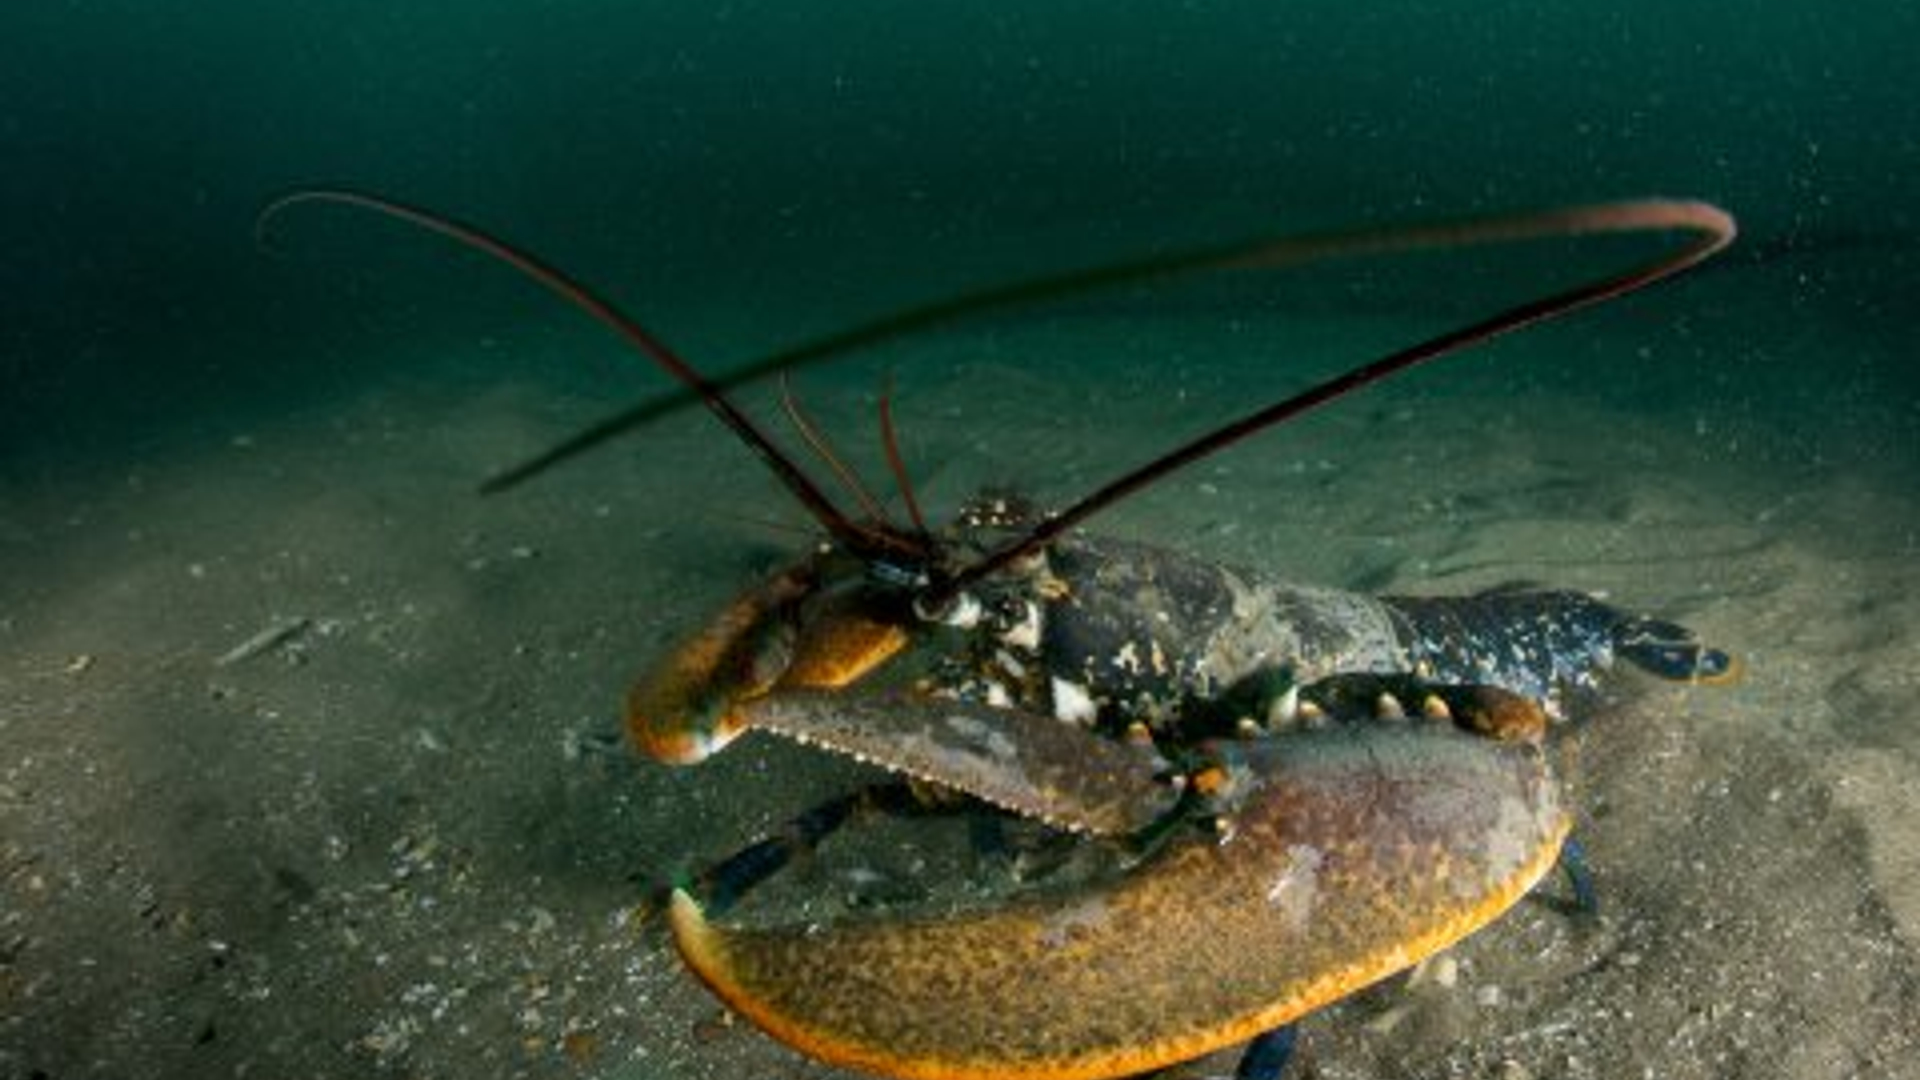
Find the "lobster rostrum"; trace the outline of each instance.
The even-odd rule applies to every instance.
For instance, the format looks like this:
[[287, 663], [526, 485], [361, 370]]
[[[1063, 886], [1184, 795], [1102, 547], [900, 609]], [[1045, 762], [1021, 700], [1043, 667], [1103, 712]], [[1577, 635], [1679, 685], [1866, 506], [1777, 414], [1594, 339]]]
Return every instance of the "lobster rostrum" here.
[[[817, 549], [741, 595], [695, 638], [653, 666], [629, 693], [626, 726], [636, 746], [662, 762], [695, 763], [755, 727], [832, 749], [1124, 852], [1112, 871], [961, 911], [892, 913], [819, 925], [749, 928], [719, 918], [753, 886], [863, 809], [909, 810], [922, 804], [900, 784], [826, 804], [672, 891], [669, 920], [682, 957], [725, 1002], [783, 1042], [827, 1062], [903, 1078], [1001, 1077], [1072, 1080], [1136, 1075], [1250, 1041], [1242, 1075], [1278, 1073], [1297, 1018], [1420, 961], [1499, 917], [1561, 859], [1569, 827], [1549, 722], [1617, 659], [1671, 680], [1731, 679], [1736, 663], [1673, 623], [1629, 614], [1581, 593], [1510, 589], [1462, 597], [1377, 597], [1305, 585], [1155, 547], [1085, 533], [1086, 519], [1180, 468], [1279, 422], [1415, 365], [1640, 288], [1702, 262], [1733, 240], [1733, 219], [1706, 203], [1647, 200], [1412, 226], [1316, 234], [1164, 256], [1001, 286], [888, 316], [752, 364], [723, 384], [707, 378], [617, 308], [530, 254], [439, 214], [357, 192], [313, 189], [281, 198], [261, 218], [310, 200], [363, 207], [431, 230], [501, 260], [613, 329], [693, 394], [768, 465], [827, 534]], [[1372, 362], [1252, 413], [1132, 470], [1062, 510], [1044, 514], [1012, 494], [984, 494], [938, 530], [921, 517], [882, 399], [884, 446], [910, 520], [897, 523], [856, 483], [788, 395], [788, 414], [863, 506], [850, 515], [728, 395], [743, 382], [982, 312], [1181, 274], [1278, 268], [1337, 257], [1597, 234], [1679, 231], [1690, 241], [1661, 259], [1518, 306]], [[502, 480], [509, 484], [645, 419], [645, 408], [603, 425]]]

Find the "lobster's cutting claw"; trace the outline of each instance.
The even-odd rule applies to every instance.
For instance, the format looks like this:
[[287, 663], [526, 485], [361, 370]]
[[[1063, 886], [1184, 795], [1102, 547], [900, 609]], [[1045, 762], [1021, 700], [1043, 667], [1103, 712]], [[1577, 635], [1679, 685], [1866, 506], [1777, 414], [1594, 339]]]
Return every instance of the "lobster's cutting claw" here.
[[859, 679], [905, 647], [907, 636], [899, 621], [874, 617], [858, 594], [821, 591], [820, 565], [810, 561], [785, 570], [736, 599], [705, 631], [660, 662], [634, 685], [627, 699], [626, 727], [635, 745], [654, 759], [673, 764], [694, 764], [712, 755], [751, 726], [742, 706], [778, 688], [840, 687]]
[[1224, 839], [1190, 835], [1123, 877], [1072, 891], [1030, 894], [995, 908], [951, 914], [760, 930], [711, 924], [687, 894], [676, 894], [671, 919], [677, 943], [688, 964], [731, 1006], [786, 1043], [830, 1063], [913, 1080], [948, 1080], [989, 1075], [1014, 1080], [1098, 1080], [1142, 1073], [1244, 1041], [1418, 962], [1499, 916], [1553, 867], [1569, 824], [1540, 748], [1481, 738], [1441, 726], [1360, 725], [1303, 733], [1248, 748], [1254, 788], [1229, 819]]
[[1167, 763], [1149, 748], [1100, 738], [1052, 717], [966, 702], [905, 694], [836, 693], [812, 690], [782, 690], [739, 705], [740, 715], [749, 725], [883, 765], [888, 769], [967, 793], [990, 804], [1068, 830], [1111, 836], [1129, 835], [1147, 828], [1173, 808], [1179, 791], [1161, 779]]

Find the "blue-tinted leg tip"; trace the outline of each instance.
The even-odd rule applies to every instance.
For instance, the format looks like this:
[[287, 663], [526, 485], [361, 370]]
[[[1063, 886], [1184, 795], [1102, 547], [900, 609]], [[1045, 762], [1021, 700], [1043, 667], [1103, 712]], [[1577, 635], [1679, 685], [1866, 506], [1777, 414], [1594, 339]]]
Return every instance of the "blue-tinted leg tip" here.
[[1241, 1057], [1235, 1072], [1235, 1080], [1279, 1080], [1293, 1056], [1297, 1041], [1298, 1029], [1297, 1024], [1288, 1024], [1264, 1033], [1249, 1042]]
[[1575, 838], [1569, 837], [1564, 841], [1559, 857], [1559, 864], [1572, 890], [1576, 907], [1582, 913], [1589, 916], [1597, 916], [1600, 911], [1599, 898], [1584, 848]]

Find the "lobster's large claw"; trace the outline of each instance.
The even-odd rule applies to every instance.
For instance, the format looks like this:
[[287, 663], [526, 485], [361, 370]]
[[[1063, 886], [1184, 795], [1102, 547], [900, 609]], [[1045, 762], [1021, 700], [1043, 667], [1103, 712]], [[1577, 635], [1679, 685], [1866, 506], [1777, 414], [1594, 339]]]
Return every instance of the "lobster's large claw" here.
[[1415, 963], [1486, 924], [1523, 896], [1554, 863], [1569, 825], [1544, 754], [1537, 746], [1479, 738], [1444, 727], [1357, 725], [1275, 739], [1248, 752], [1255, 787], [1229, 819], [1224, 838], [1195, 836], [1169, 845], [1147, 864], [1106, 884], [1018, 898], [999, 908], [954, 914], [759, 930], [710, 924], [689, 895], [676, 893], [671, 921], [687, 963], [728, 1003], [782, 1041], [831, 1063], [914, 1080], [950, 1080], [988, 1075], [1016, 1080], [1092, 1080], [1142, 1073], [1249, 1039]]
[[1173, 808], [1179, 792], [1160, 778], [1167, 764], [1150, 748], [1104, 739], [1049, 716], [974, 703], [904, 694], [833, 693], [810, 690], [782, 690], [742, 704], [740, 711], [748, 723], [814, 745], [882, 764], [894, 771], [966, 793], [998, 807], [1072, 831], [1119, 837], [1145, 829]]

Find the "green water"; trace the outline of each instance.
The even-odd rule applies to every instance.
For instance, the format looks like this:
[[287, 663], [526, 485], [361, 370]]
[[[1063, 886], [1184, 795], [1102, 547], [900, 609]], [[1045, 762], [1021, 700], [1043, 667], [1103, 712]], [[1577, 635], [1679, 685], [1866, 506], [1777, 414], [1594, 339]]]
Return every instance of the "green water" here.
[[[1751, 253], [1806, 249], [1748, 275], [1790, 327], [1818, 321], [1882, 347], [1821, 352], [1822, 336], [1772, 345], [1738, 380], [1767, 392], [1779, 367], [1817, 368], [1877, 401], [1914, 397], [1905, 364], [1886, 352], [1909, 330], [1916, 146], [1910, 130], [1911, 50], [1920, 35], [1912, 5], [1886, 0], [1844, 10], [1781, 3], [1564, 5], [1338, 4], [1028, 5], [758, 4], [468, 3], [430, 8], [376, 3], [18, 4], [1, 16], [0, 117], [7, 446], [33, 446], [41, 423], [109, 452], [117, 435], [162, 430], [213, 404], [266, 400], [387, 364], [378, 346], [395, 336], [470, 332], [486, 310], [522, 301], [519, 286], [414, 238], [356, 221], [300, 221], [287, 259], [254, 249], [249, 219], [272, 193], [314, 183], [346, 183], [433, 205], [502, 230], [618, 295], [692, 352], [730, 356], [955, 287], [1178, 244], [1292, 229], [1648, 194], [1709, 197], [1742, 217]], [[299, 346], [332, 345], [325, 372]]]
[[[670, 385], [594, 325], [493, 263], [378, 217], [308, 204], [256, 239], [254, 217], [277, 194], [317, 184], [367, 189], [486, 225], [595, 286], [709, 372], [902, 306], [1004, 281], [1242, 238], [1653, 195], [1710, 199], [1741, 219], [1735, 251], [1687, 278], [1412, 374], [1194, 468], [1094, 523], [1123, 535], [1344, 588], [1452, 593], [1520, 579], [1588, 589], [1695, 624], [1747, 663], [1748, 683], [1712, 693], [1637, 686], [1598, 732], [1578, 806], [1608, 914], [1591, 925], [1532, 899], [1461, 951], [1458, 989], [1392, 986], [1308, 1021], [1313, 1076], [1911, 1076], [1920, 990], [1916, 690], [1920, 461], [1920, 131], [1913, 122], [1920, 7], [1906, 0], [1854, 3], [733, 3], [9, 0], [0, 25], [0, 1076], [834, 1077], [720, 1015], [656, 932], [623, 921], [643, 887], [734, 847], [859, 775], [800, 748], [755, 741], [692, 774], [634, 762], [616, 735], [624, 684], [810, 535], [802, 514], [707, 417], [686, 410], [497, 500], [472, 495], [480, 479]], [[1185, 280], [982, 317], [805, 372], [798, 392], [868, 478], [885, 478], [873, 414], [890, 377], [907, 465], [936, 515], [983, 483], [1013, 485], [1058, 505], [1186, 438], [1366, 359], [1650, 253], [1638, 237]], [[851, 842], [826, 869], [796, 873], [776, 911], [838, 900], [845, 866], [886, 883], [968, 865], [962, 846], [912, 834]], [[778, 416], [765, 386], [741, 394], [756, 415]]]

